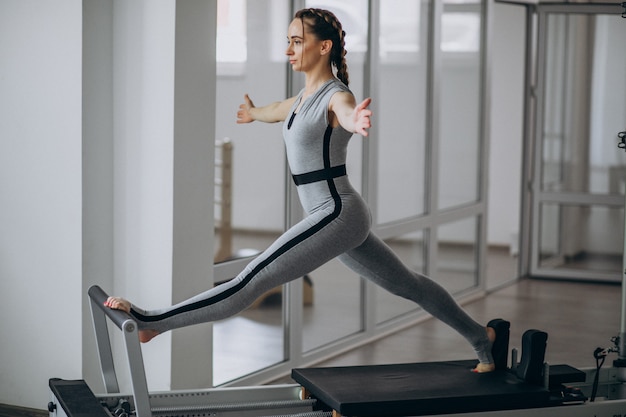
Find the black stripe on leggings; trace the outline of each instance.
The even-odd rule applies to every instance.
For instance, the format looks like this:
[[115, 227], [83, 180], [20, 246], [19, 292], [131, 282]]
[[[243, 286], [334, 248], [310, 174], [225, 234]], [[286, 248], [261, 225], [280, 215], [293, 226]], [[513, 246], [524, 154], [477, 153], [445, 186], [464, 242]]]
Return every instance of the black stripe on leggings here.
[[[333, 199], [335, 203], [335, 207], [332, 213], [314, 226], [287, 242], [255, 267], [239, 284], [215, 296], [171, 310], [165, 313], [157, 315], [144, 315], [134, 310], [131, 310], [132, 315], [139, 320], [145, 322], [153, 322], [163, 320], [184, 313], [210, 306], [226, 299], [242, 289], [262, 270], [285, 253], [300, 243], [310, 238], [339, 216], [342, 208], [342, 203], [333, 179], [329, 179], [327, 182]], [[324, 134], [323, 150], [324, 166], [330, 168], [330, 142], [332, 131], [332, 127], [328, 126]]]

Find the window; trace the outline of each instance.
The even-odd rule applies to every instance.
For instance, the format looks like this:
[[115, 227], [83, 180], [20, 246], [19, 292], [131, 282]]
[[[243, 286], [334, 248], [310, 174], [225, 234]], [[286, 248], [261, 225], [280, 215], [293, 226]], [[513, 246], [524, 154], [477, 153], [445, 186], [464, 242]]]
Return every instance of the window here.
[[424, 27], [421, 23], [422, 6], [420, 2], [412, 0], [394, 0], [380, 3], [380, 57], [383, 62], [399, 62], [406, 61], [407, 57], [412, 57], [416, 59], [420, 49], [420, 29]]
[[441, 43], [441, 51], [445, 53], [477, 53], [480, 49], [481, 19], [481, 2], [474, 0], [447, 0], [444, 5], [444, 12], [442, 16]]
[[246, 0], [218, 0], [216, 56], [218, 75], [241, 75], [244, 71], [244, 65], [247, 60], [247, 37], [246, 14]]

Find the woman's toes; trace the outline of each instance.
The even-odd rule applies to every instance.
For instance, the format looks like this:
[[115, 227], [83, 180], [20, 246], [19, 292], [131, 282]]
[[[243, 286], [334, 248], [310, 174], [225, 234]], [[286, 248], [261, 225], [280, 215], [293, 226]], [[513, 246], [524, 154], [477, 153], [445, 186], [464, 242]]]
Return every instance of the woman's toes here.
[[118, 297], [109, 297], [105, 302], [105, 306], [110, 307], [108, 308], [115, 309], [125, 311], [125, 312], [130, 313], [131, 307], [130, 302], [122, 298]]
[[493, 364], [479, 363], [472, 371], [472, 372], [479, 373], [484, 373], [491, 372], [495, 371], [495, 364]]

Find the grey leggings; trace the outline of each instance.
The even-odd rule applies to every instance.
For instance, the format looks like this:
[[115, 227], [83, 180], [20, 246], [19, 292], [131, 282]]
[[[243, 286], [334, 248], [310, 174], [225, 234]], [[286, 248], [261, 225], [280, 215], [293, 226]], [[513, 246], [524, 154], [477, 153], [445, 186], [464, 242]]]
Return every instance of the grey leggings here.
[[299, 185], [298, 190], [302, 204], [309, 214], [304, 219], [280, 236], [271, 246], [255, 259], [234, 279], [169, 308], [147, 311], [134, 306], [131, 311], [142, 329], [152, 329], [161, 332], [194, 324], [219, 320], [232, 316], [248, 307], [254, 300], [267, 291], [309, 273], [335, 257], [361, 276], [370, 280], [394, 294], [414, 301], [430, 314], [444, 322], [464, 336], [476, 351], [481, 362], [492, 363], [490, 348], [485, 329], [466, 314], [445, 289], [432, 280], [407, 268], [385, 243], [370, 232], [371, 221], [368, 207], [360, 196], [351, 186], [346, 176]]

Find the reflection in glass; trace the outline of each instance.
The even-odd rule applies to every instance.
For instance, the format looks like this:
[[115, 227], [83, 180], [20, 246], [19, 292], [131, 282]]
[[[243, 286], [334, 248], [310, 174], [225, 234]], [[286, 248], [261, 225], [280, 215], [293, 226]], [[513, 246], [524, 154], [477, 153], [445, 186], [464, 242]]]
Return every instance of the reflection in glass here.
[[555, 204], [543, 204], [541, 210], [540, 245], [540, 265], [545, 266], [552, 262], [551, 260], [556, 259], [561, 251], [560, 246], [560, 241], [559, 237], [561, 228], [561, 211], [559, 206]]
[[439, 126], [440, 134], [439, 142], [440, 150], [439, 189], [438, 208], [448, 208], [477, 201], [478, 196], [479, 172], [481, 140], [480, 136], [481, 122], [481, 109], [477, 103], [481, 103], [481, 50], [479, 41], [481, 36], [481, 3], [453, 1], [447, 0], [444, 4], [442, 19], [442, 33], [441, 56]]
[[623, 240], [623, 218], [624, 212], [622, 208], [603, 206], [582, 206], [544, 203], [541, 208], [541, 214], [539, 258], [540, 267], [550, 269], [570, 269], [609, 272], [614, 272], [618, 277], [621, 270]]
[[[540, 190], [551, 194], [539, 195], [539, 207], [537, 244], [532, 249], [537, 260], [538, 274], [567, 277], [574, 276], [586, 279], [619, 279], [623, 245], [623, 208], [610, 205], [608, 197], [623, 195], [626, 182], [626, 153], [617, 147], [617, 133], [624, 129], [623, 116], [626, 112], [626, 82], [623, 69], [626, 65], [626, 56], [612, 52], [624, 46], [620, 40], [626, 38], [626, 27], [617, 16], [564, 13], [548, 13], [546, 19], [546, 33], [541, 37], [546, 50], [543, 72], [544, 91], [541, 95], [539, 138], [542, 153], [538, 162]], [[553, 201], [567, 197], [567, 204]]]
[[475, 287], [478, 283], [477, 247], [478, 243], [478, 218], [468, 218], [440, 226], [438, 230], [438, 249], [437, 264], [433, 278], [453, 294]]
[[565, 93], [566, 69], [565, 55], [566, 51], [565, 42], [565, 32], [567, 16], [559, 15], [550, 17], [548, 42], [547, 46], [548, 54], [555, 54], [554, 57], [548, 57], [546, 69], [545, 98], [545, 113], [543, 137], [543, 160], [542, 189], [549, 191], [559, 191], [563, 182], [563, 159], [565, 155], [563, 131], [564, 116], [563, 118]]
[[549, 14], [548, 19], [544, 118], [543, 132], [542, 191], [582, 192], [612, 194], [623, 194], [626, 174], [626, 153], [617, 149], [617, 132], [624, 129], [623, 120], [626, 109], [626, 83], [623, 70], [626, 65], [626, 57], [622, 54], [611, 53], [623, 46], [620, 40], [626, 38], [626, 26], [613, 16], [600, 16]]
[[591, 116], [590, 126], [591, 132], [591, 141], [589, 153], [591, 170], [590, 185], [591, 192], [598, 193], [624, 194], [624, 181], [626, 177], [626, 152], [622, 149], [615, 151], [616, 133], [626, 130], [626, 78], [623, 73], [626, 66], [626, 53], [614, 53], [624, 47], [623, 41], [626, 37], [626, 27], [623, 20], [612, 16], [596, 16], [592, 77]]
[[[392, 238], [385, 241], [406, 266], [416, 272], [424, 274], [426, 267], [425, 258], [424, 233], [419, 231]], [[376, 291], [376, 322], [380, 324], [394, 318], [415, 310], [419, 308], [414, 302], [405, 299], [392, 294], [377, 286]]]

